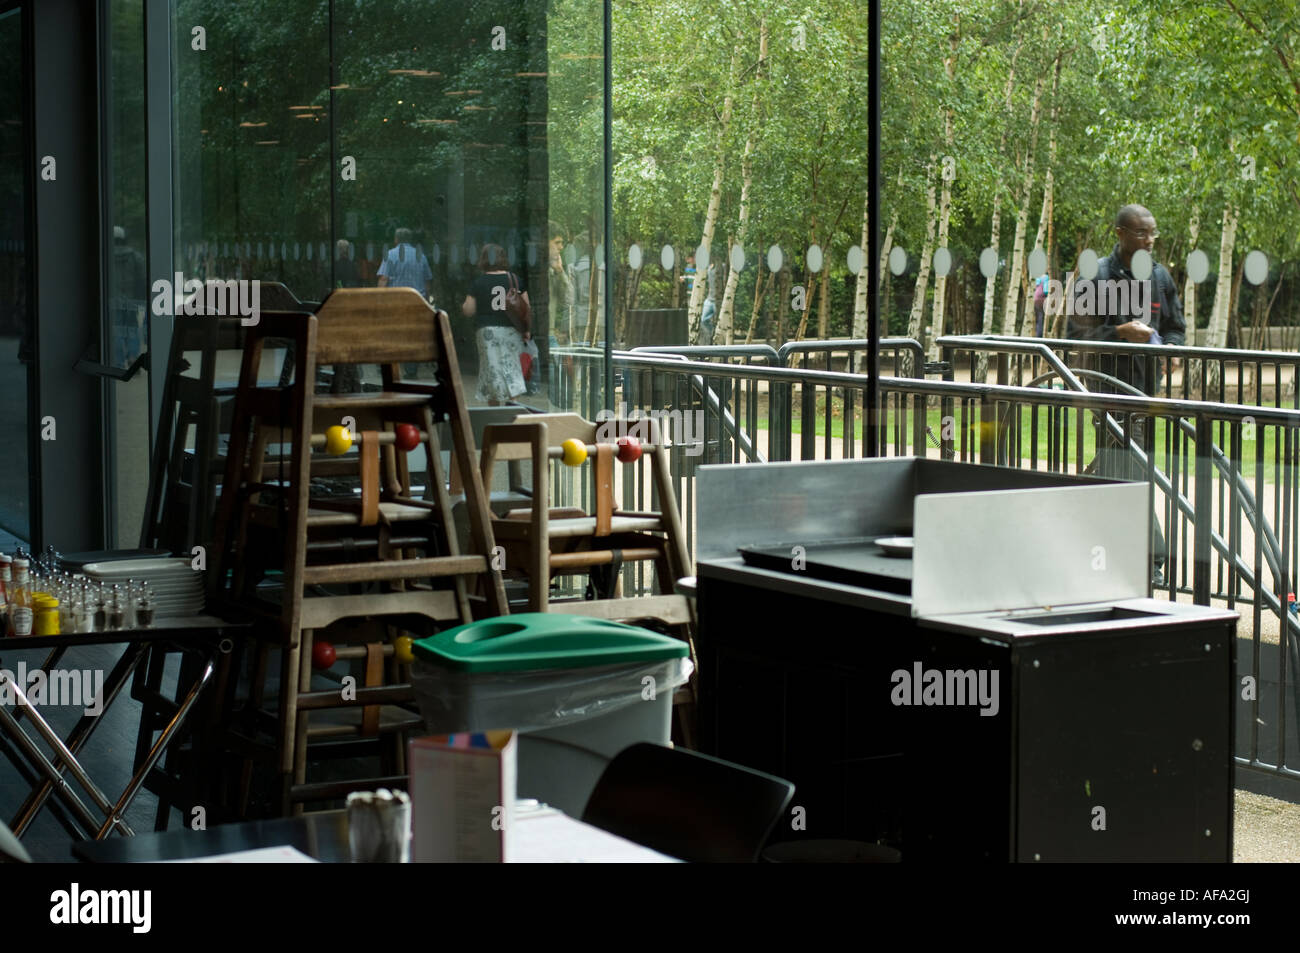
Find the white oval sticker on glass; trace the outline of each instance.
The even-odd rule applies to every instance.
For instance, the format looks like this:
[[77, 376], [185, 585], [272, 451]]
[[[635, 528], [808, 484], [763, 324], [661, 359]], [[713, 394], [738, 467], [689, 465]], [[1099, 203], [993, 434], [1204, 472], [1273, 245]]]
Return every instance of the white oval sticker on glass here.
[[1085, 280], [1094, 280], [1098, 272], [1099, 262], [1097, 253], [1091, 249], [1085, 249], [1080, 255], [1078, 261], [1078, 267], [1079, 277]]
[[979, 268], [982, 275], [986, 278], [992, 278], [996, 275], [998, 267], [998, 255], [995, 249], [988, 247], [981, 252], [979, 259]]
[[768, 267], [771, 272], [778, 272], [782, 269], [784, 262], [784, 256], [780, 246], [774, 244], [768, 249], [767, 258]]
[[1136, 249], [1132, 255], [1130, 269], [1135, 279], [1142, 281], [1149, 280], [1153, 273], [1153, 261], [1150, 253], [1143, 249]]
[[903, 274], [907, 266], [907, 254], [901, 247], [895, 246], [890, 252], [888, 260], [888, 265], [891, 273], [897, 276]]
[[633, 243], [630, 247], [628, 253], [628, 265], [631, 270], [636, 271], [641, 269], [643, 262], [642, 251], [638, 243]]
[[740, 272], [744, 270], [746, 262], [744, 250], [741, 245], [737, 244], [732, 246], [730, 253], [730, 266], [733, 271]]
[[671, 271], [675, 263], [675, 251], [671, 245], [666, 244], [662, 247], [660, 260], [662, 268], [667, 271]]
[[806, 257], [806, 263], [810, 272], [815, 273], [819, 273], [822, 269], [824, 262], [824, 258], [822, 250], [819, 245], [813, 244], [808, 247]]
[[865, 256], [860, 246], [854, 245], [848, 251], [846, 258], [846, 262], [851, 275], [856, 276], [861, 274], [865, 265]]
[[1204, 282], [1208, 276], [1209, 270], [1209, 259], [1204, 251], [1197, 249], [1188, 254], [1186, 265], [1188, 276], [1192, 282], [1198, 284]]
[[933, 265], [936, 275], [940, 277], [945, 277], [950, 273], [952, 264], [952, 258], [951, 253], [947, 247], [941, 247], [935, 251], [933, 258]]
[[1045, 252], [1041, 247], [1037, 247], [1030, 253], [1028, 261], [1028, 274], [1031, 279], [1036, 279], [1045, 273], [1047, 269], [1047, 258]]
[[1267, 279], [1269, 268], [1268, 258], [1261, 250], [1253, 250], [1247, 254], [1244, 263], [1244, 277], [1254, 285], [1260, 285]]

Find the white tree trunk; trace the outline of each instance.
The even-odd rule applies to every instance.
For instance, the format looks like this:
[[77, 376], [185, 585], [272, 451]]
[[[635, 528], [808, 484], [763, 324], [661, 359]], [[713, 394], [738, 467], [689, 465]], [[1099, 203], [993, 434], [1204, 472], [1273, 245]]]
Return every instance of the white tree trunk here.
[[[1052, 89], [1050, 95], [1052, 106], [1050, 118], [1049, 149], [1044, 175], [1043, 201], [1033, 249], [1042, 249], [1046, 255], [1050, 225], [1054, 210], [1054, 169], [1057, 151], [1057, 123], [1059, 115], [1059, 104], [1057, 100], [1063, 53], [1058, 51], [1054, 66]], [[1030, 274], [1030, 292], [1025, 303], [1021, 335], [1027, 337], [1033, 336], [1036, 323], [1033, 283], [1039, 276]], [[1050, 331], [1045, 313], [1044, 320], [1044, 337]]]
[[1032, 197], [1034, 176], [1034, 148], [1040, 114], [1043, 80], [1041, 75], [1036, 82], [1031, 114], [1031, 141], [1026, 152], [1020, 206], [1017, 217], [1012, 256], [1009, 263], [1009, 273], [1002, 324], [1002, 333], [1015, 333], [1025, 249], [1025, 236]]
[[[1017, 43], [1012, 55], [1004, 92], [1004, 124], [999, 143], [998, 152], [999, 161], [1005, 154], [1006, 139], [1008, 135], [1012, 101], [1016, 73], [1015, 64], [1023, 44], [1023, 32], [1017, 34]], [[996, 263], [994, 274], [986, 279], [986, 283], [981, 328], [984, 335], [992, 334], [996, 285]], [[995, 189], [992, 209], [990, 246], [996, 254], [1000, 254], [1000, 221], [1002, 196], [1000, 190]], [[987, 378], [988, 352], [980, 351], [976, 355], [972, 376], [973, 381], [982, 382]], [[1024, 0], [1019, 1], [1017, 20], [1023, 11]]]
[[[935, 214], [936, 200], [936, 192], [933, 176], [933, 164], [927, 170], [927, 189], [926, 234], [919, 262], [919, 272], [915, 288], [907, 329], [907, 337], [917, 340], [921, 337], [925, 298], [927, 292], [936, 228]], [[905, 375], [912, 373], [912, 357], [909, 353], [904, 358], [902, 366]]]
[[1225, 209], [1221, 220], [1222, 226], [1218, 271], [1213, 308], [1206, 337], [1206, 347], [1221, 348], [1225, 346], [1228, 326], [1228, 315], [1233, 275], [1232, 257], [1234, 248], [1237, 216], [1230, 204]]
[[[734, 107], [734, 83], [739, 54], [738, 49], [733, 52], [729, 78], [730, 86], [725, 97], [722, 115], [720, 120], [711, 191], [707, 209], [701, 244], [704, 249], [711, 251], [720, 203], [725, 167], [725, 142]], [[700, 319], [707, 286], [707, 264], [697, 261], [697, 273], [688, 308], [689, 341], [700, 344]]]
[[870, 232], [869, 209], [869, 194], [864, 201], [863, 209], [860, 247], [863, 252], [863, 267], [856, 277], [855, 284], [854, 314], [852, 324], [851, 337], [855, 339], [865, 339], [867, 332], [869, 269], [866, 265], [866, 256], [869, 246]]
[[[1196, 285], [1189, 274], [1185, 280], [1183, 299], [1183, 307], [1187, 332], [1188, 342], [1194, 344], [1195, 339], [1194, 335], [1196, 327]], [[1189, 223], [1189, 245], [1192, 250], [1196, 250], [1198, 246], [1199, 232], [1199, 205], [1193, 207], [1192, 213]]]
[[[1218, 271], [1213, 308], [1206, 336], [1206, 346], [1212, 348], [1222, 348], [1226, 346], [1233, 281], [1233, 256], [1238, 215], [1230, 203], [1225, 207], [1222, 218], [1222, 227]], [[1208, 394], [1202, 395], [1202, 399], [1216, 399], [1220, 383], [1219, 362], [1210, 362], [1206, 370]]]
[[[767, 58], [769, 34], [766, 17], [760, 20], [759, 53], [757, 76], [751, 111], [751, 122], [742, 158], [742, 184], [736, 242], [742, 249], [745, 244], [750, 214], [749, 202], [753, 178], [753, 158], [756, 136], [761, 125], [761, 83]], [[740, 280], [740, 272], [733, 268], [729, 272], [717, 318], [714, 341], [722, 340], [728, 345], [734, 344], [734, 316], [736, 291]]]
[[[940, 198], [937, 248], [946, 248], [948, 243], [951, 202], [951, 184], [955, 174], [955, 169], [948, 175], [946, 163], [953, 153], [954, 137], [954, 116], [951, 107], [943, 110], [945, 154]], [[939, 357], [937, 341], [945, 332], [945, 318], [947, 274], [936, 275], [936, 280], [930, 334], [927, 353], [929, 361], [937, 361]], [[950, 54], [945, 60], [945, 71], [950, 95], [954, 93], [955, 69], [960, 40], [960, 13], [953, 13], [953, 29], [949, 36]]]

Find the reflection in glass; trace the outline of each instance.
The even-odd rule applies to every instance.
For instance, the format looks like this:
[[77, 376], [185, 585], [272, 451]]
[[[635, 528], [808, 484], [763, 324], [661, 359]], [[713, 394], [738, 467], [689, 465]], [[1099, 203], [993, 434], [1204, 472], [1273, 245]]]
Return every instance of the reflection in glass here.
[[0, 408], [0, 442], [4, 447], [5, 464], [0, 467], [0, 528], [24, 540], [30, 540], [28, 441], [28, 369], [35, 359], [34, 329], [31, 325], [28, 290], [29, 263], [27, 253], [27, 178], [30, 163], [23, 107], [26, 91], [21, 10], [16, 9], [0, 14]]

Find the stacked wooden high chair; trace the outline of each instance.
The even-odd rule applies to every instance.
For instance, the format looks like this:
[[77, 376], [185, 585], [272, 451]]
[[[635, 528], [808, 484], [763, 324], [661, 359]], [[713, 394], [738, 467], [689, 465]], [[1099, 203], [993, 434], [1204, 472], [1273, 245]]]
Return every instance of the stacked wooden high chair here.
[[[268, 620], [267, 637], [255, 659], [243, 729], [274, 726], [273, 750], [281, 812], [298, 811], [306, 801], [338, 798], [349, 789], [370, 788], [403, 775], [400, 732], [393, 735], [394, 776], [308, 784], [309, 743], [341, 731], [375, 738], [383, 729], [380, 708], [412, 700], [400, 664], [410, 656], [392, 631], [418, 633], [508, 612], [500, 573], [492, 566], [492, 531], [446, 313], [435, 311], [411, 288], [335, 290], [315, 314], [262, 313], [259, 325], [249, 329], [233, 417], [225, 478], [217, 516], [217, 553], [212, 577], [230, 608], [250, 610]], [[314, 392], [318, 364], [381, 364], [384, 388], [378, 393], [333, 396]], [[435, 423], [446, 421], [451, 433], [450, 464], [462, 474], [469, 527], [468, 552], [459, 551]], [[331, 658], [366, 658], [364, 683], [353, 690], [313, 690], [313, 658], [325, 668]], [[257, 372], [264, 347], [288, 342], [295, 360], [289, 386], [258, 387]], [[354, 474], [360, 485], [359, 498], [313, 494], [312, 476]], [[322, 709], [363, 708], [359, 726], [313, 726], [311, 714]], [[414, 498], [405, 452], [419, 447], [424, 449], [427, 489], [422, 499]], [[271, 715], [262, 689], [273, 650], [280, 652], [279, 691]], [[402, 382], [401, 364], [436, 364], [433, 384]], [[322, 654], [312, 650], [322, 636], [332, 644], [361, 643]], [[247, 797], [252, 758], [246, 760], [241, 795]], [[395, 727], [416, 727], [414, 716]]]
[[[658, 422], [654, 417], [614, 420], [598, 425], [572, 413], [521, 415], [509, 424], [485, 426], [481, 459], [482, 482], [490, 487], [496, 463], [531, 462], [533, 504], [491, 519], [495, 543], [504, 550], [506, 574], [528, 578], [530, 611], [580, 614], [662, 628], [690, 643], [692, 662], [696, 660], [693, 637], [696, 620], [693, 600], [677, 591], [676, 581], [691, 574], [691, 564], [668, 467], [669, 450]], [[573, 506], [553, 506], [552, 467], [558, 464], [568, 467], [591, 466], [591, 510]], [[617, 503], [616, 470], [622, 468], [625, 487], [648, 473], [657, 511], [620, 511]], [[622, 594], [622, 567], [640, 562], [652, 565], [655, 593], [636, 597]], [[679, 738], [690, 747], [693, 743], [694, 678], [676, 696]], [[589, 574], [588, 598], [553, 601], [550, 592], [552, 578]], [[601, 434], [611, 432], [626, 438], [620, 443]]]

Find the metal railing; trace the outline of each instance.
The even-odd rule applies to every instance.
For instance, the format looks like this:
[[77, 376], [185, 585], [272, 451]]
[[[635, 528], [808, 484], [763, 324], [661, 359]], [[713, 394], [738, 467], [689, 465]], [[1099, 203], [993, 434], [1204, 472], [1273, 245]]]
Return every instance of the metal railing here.
[[[767, 344], [692, 346], [649, 346], [633, 348], [629, 353], [683, 356], [689, 359], [749, 365], [757, 363], [777, 367], [801, 367], [812, 370], [834, 370], [836, 364], [843, 364], [845, 371], [854, 372], [867, 354], [868, 342], [864, 339], [831, 339], [814, 341], [791, 341], [776, 349]], [[882, 338], [879, 344], [880, 365], [883, 370], [892, 370], [894, 376], [921, 376], [917, 371], [930, 375], [942, 375], [947, 369], [942, 362], [926, 364], [924, 348], [915, 338]]]
[[1135, 370], [1148, 384], [1148, 393], [1179, 399], [1202, 399], [1243, 405], [1300, 408], [1300, 393], [1295, 385], [1300, 378], [1300, 352], [1259, 351], [1215, 348], [988, 335], [949, 335], [936, 340], [944, 360], [954, 369], [970, 368], [973, 376], [978, 353], [988, 354], [998, 383], [1019, 383], [1037, 376], [1043, 364], [1034, 354], [1017, 346], [1031, 343], [1048, 347], [1070, 368], [1092, 370], [1123, 379], [1133, 379]]
[[[880, 442], [873, 455], [915, 455], [1070, 473], [1104, 472], [1148, 482], [1168, 548], [1164, 597], [1223, 602], [1244, 612], [1238, 674], [1253, 678], [1254, 698], [1240, 701], [1237, 763], [1283, 780], [1300, 801], [1300, 709], [1295, 689], [1300, 682], [1300, 625], [1286, 609], [1300, 569], [1300, 503], [1296, 464], [1300, 454], [1300, 410], [1086, 392], [1082, 387], [1107, 375], [1091, 369], [1071, 370], [1053, 341], [984, 341], [981, 346], [999, 345], [1008, 363], [1022, 360], [1025, 383], [1061, 378], [1068, 390], [882, 376]], [[862, 375], [745, 364], [720, 364], [642, 352], [616, 352], [614, 364], [622, 386], [618, 398], [631, 412], [672, 409], [699, 415], [703, 441], [698, 458], [673, 451], [675, 484], [692, 552], [695, 526], [694, 469], [704, 463], [851, 458], [868, 455], [864, 440], [866, 381]], [[637, 477], [622, 484], [625, 509], [647, 506], [648, 482]]]

